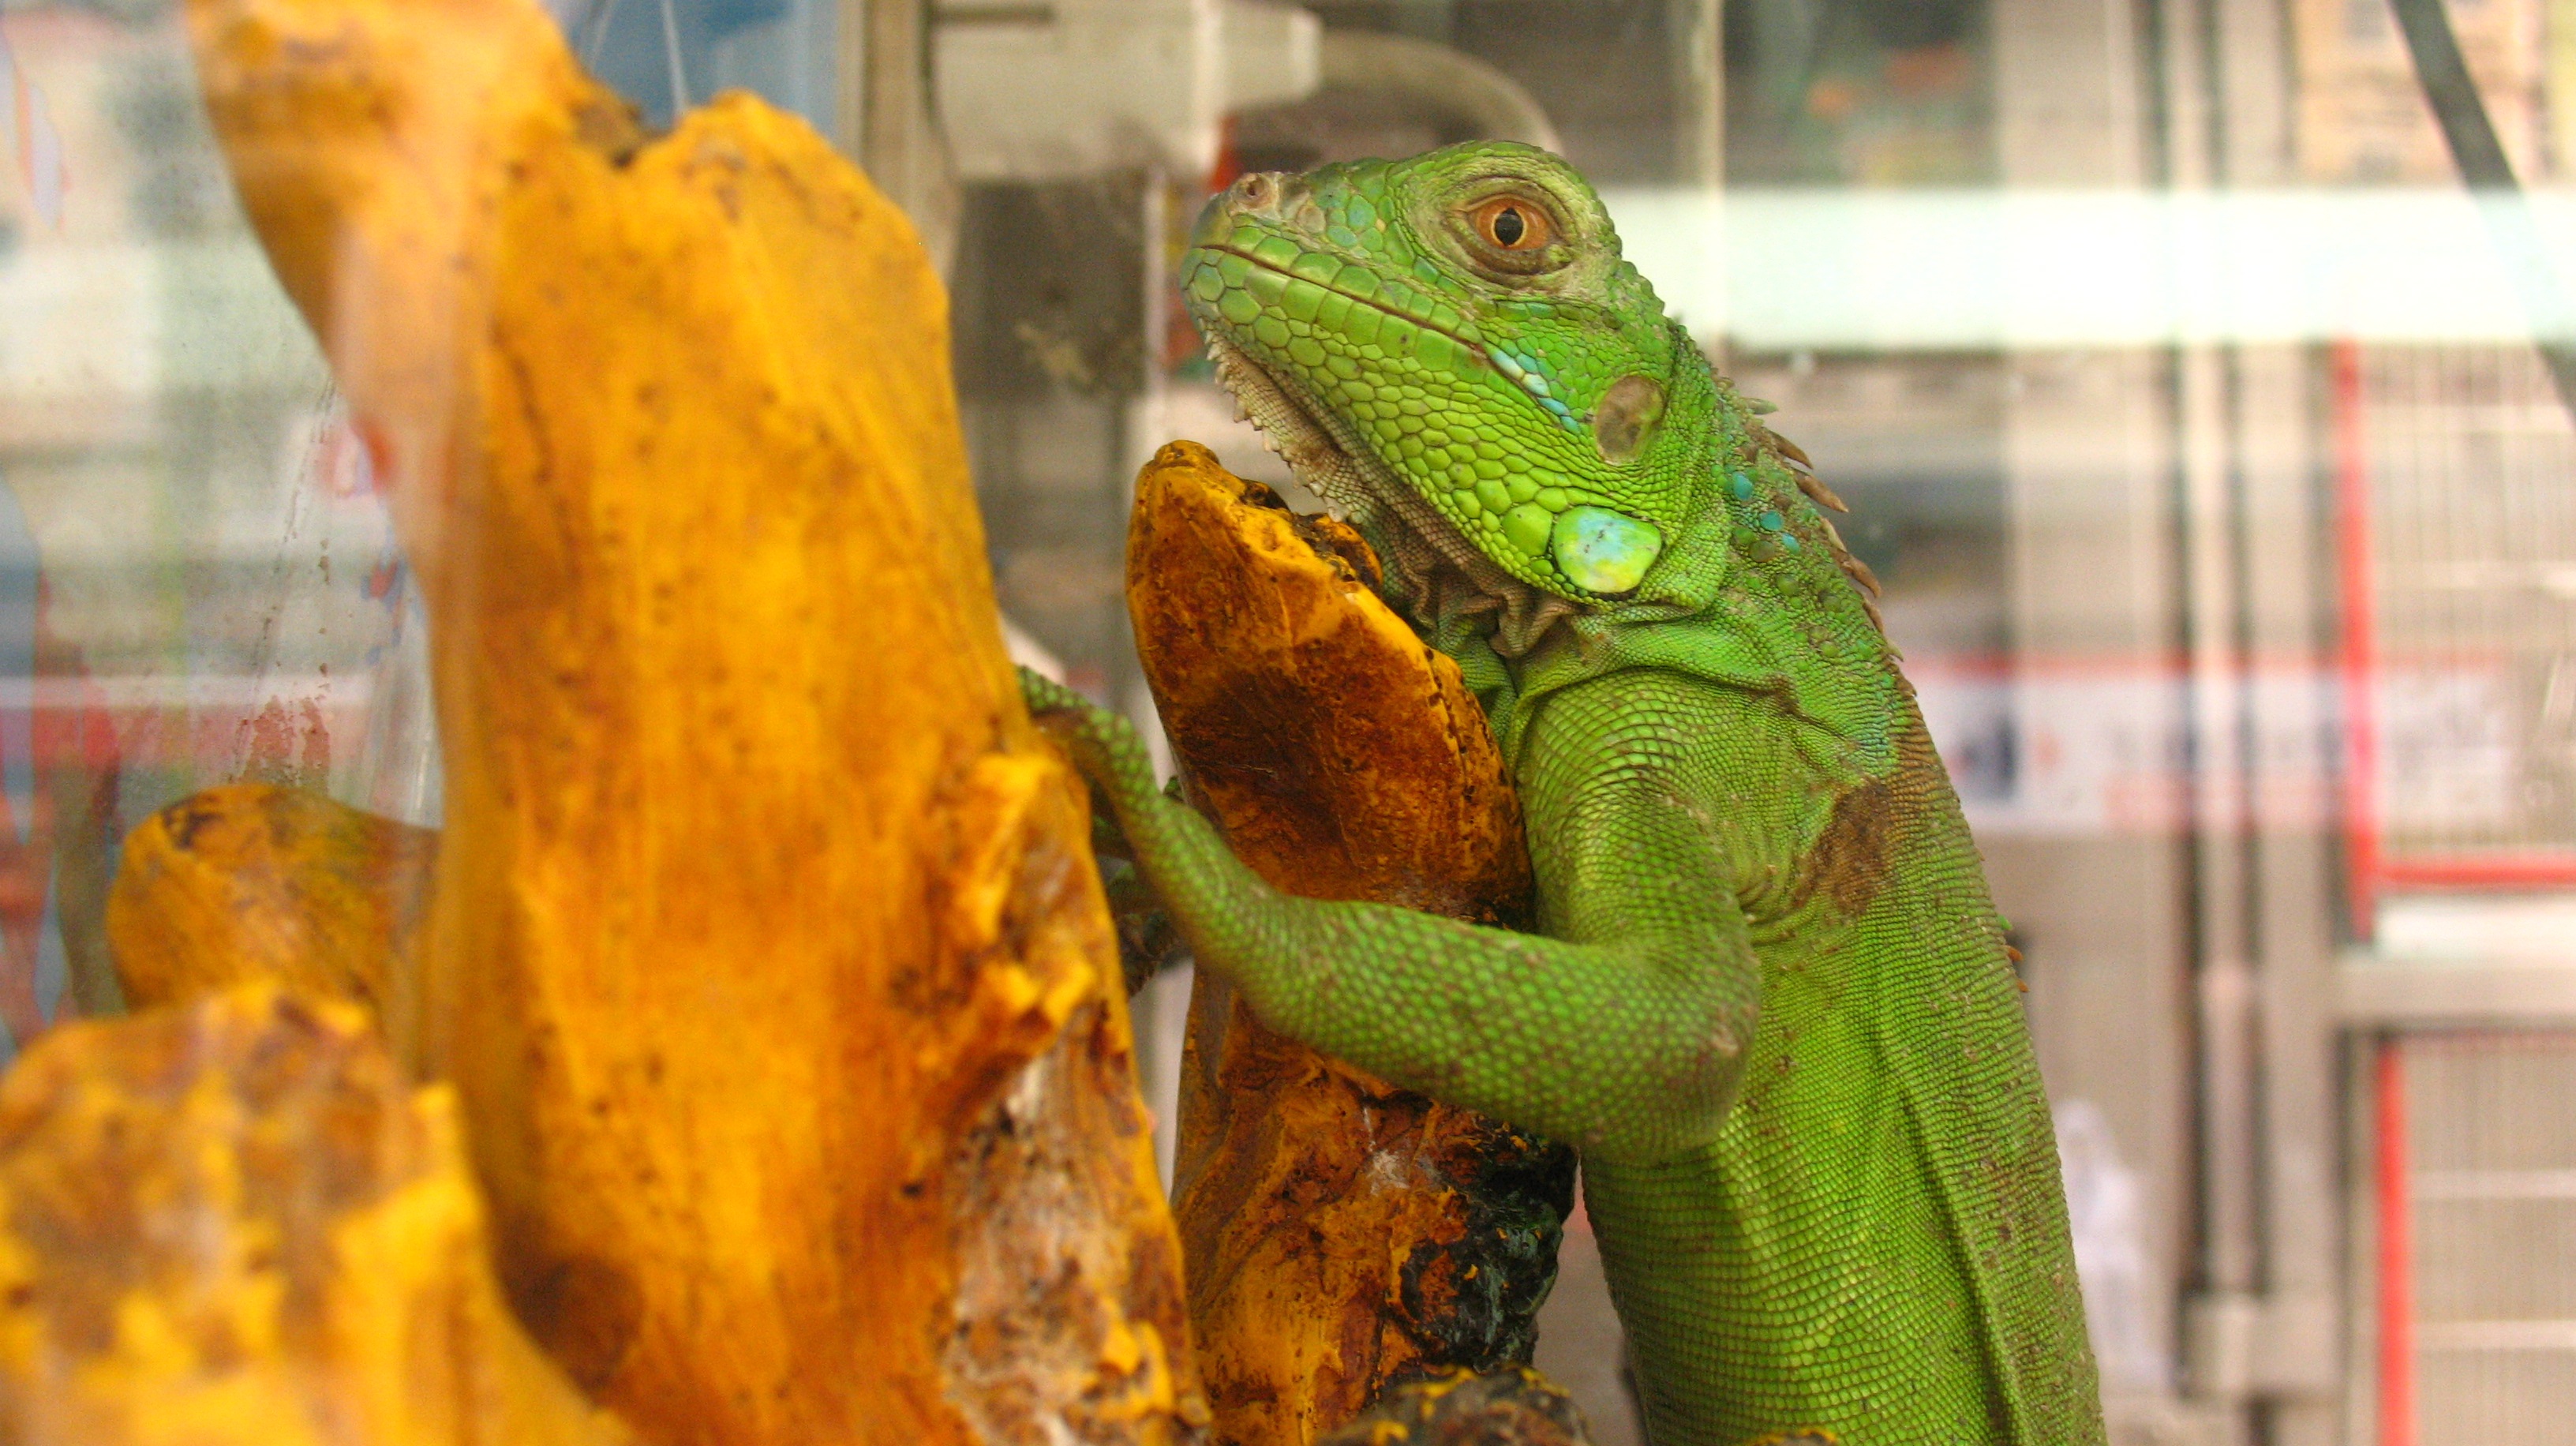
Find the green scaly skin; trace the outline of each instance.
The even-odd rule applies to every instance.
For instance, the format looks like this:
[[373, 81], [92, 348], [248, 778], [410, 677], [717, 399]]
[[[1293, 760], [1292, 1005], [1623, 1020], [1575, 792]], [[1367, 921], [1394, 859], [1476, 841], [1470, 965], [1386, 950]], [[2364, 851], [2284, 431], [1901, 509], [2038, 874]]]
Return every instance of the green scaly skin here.
[[1205, 966], [1223, 971], [1271, 1026], [1405, 1085], [1573, 1143], [1658, 1446], [1819, 1438], [1845, 1443], [2087, 1443], [2104, 1439], [2049, 1121], [2003, 936], [1955, 798], [1847, 556], [1783, 449], [1626, 263], [1598, 198], [1569, 167], [1528, 147], [1482, 142], [1406, 160], [1246, 178], [1204, 213], [1181, 277], [1225, 378], [1306, 482], [1353, 519], [1390, 562], [1388, 590], [1482, 697], [1520, 789], [1540, 900], [1536, 934], [1480, 928], [1395, 907], [1288, 898], [1236, 862], [1204, 819], [1159, 794], [1139, 741], [1124, 723], [1035, 678], [1029, 697], [1113, 809], [1142, 871]]

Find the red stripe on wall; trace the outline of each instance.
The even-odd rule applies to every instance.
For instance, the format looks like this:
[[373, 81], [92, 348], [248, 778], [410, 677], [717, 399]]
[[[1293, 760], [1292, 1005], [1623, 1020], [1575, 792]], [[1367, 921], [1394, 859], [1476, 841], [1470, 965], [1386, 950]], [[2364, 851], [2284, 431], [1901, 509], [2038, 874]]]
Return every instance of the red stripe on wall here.
[[2379, 1041], [2375, 1075], [2376, 1158], [2375, 1169], [2378, 1202], [2379, 1446], [2415, 1446], [2415, 1423], [2411, 1220], [2403, 1043], [2392, 1035]]
[[2367, 456], [2360, 347], [2349, 339], [2333, 343], [2330, 350], [2332, 443], [2337, 517], [2335, 529], [2341, 609], [2341, 653], [2347, 744], [2345, 819], [2350, 903], [2355, 937], [2366, 941], [2373, 933], [2376, 893], [2381, 882], [2380, 825], [2376, 793], [2375, 620]]

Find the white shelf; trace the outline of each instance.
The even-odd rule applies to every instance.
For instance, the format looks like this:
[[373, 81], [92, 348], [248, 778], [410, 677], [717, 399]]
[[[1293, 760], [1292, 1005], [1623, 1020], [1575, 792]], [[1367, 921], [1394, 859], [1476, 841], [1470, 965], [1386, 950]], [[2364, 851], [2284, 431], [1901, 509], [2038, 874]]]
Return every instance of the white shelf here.
[[2368, 951], [2348, 951], [2336, 970], [2337, 1017], [2349, 1026], [2391, 1028], [2576, 1027], [2576, 960], [2555, 962], [2525, 958], [2414, 958], [2386, 956]]

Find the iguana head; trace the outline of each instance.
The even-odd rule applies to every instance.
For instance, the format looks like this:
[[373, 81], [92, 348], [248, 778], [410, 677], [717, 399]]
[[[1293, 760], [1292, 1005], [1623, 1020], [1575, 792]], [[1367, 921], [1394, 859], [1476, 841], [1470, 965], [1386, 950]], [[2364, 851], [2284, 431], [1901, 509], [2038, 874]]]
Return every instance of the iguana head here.
[[1452, 553], [1463, 544], [1520, 583], [1580, 603], [1630, 594], [1680, 533], [1711, 474], [1711, 413], [1721, 402], [1706, 362], [1621, 252], [1607, 212], [1586, 182], [1556, 157], [1524, 145], [1480, 141], [1397, 161], [1332, 165], [1305, 175], [1249, 174], [1207, 204], [1179, 277], [1224, 378], [1308, 486], [1347, 510], [1399, 517]]

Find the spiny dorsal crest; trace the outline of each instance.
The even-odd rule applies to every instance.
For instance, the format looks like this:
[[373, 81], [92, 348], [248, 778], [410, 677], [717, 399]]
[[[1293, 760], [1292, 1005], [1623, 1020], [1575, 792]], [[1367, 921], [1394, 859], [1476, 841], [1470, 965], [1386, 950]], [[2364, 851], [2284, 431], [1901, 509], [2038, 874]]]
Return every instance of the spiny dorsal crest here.
[[[1848, 514], [1851, 508], [1816, 475], [1812, 461], [1801, 447], [1757, 420], [1753, 422], [1774, 453], [1787, 465], [1801, 491], [1817, 505], [1836, 513]], [[1830, 517], [1820, 517], [1834, 560], [1859, 591], [1864, 610], [1883, 637], [1886, 627], [1876, 601], [1882, 595], [1882, 587], [1870, 567], [1851, 553]]]

